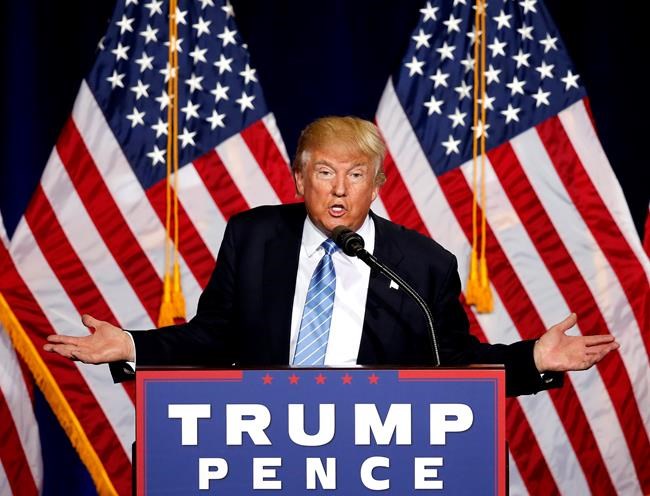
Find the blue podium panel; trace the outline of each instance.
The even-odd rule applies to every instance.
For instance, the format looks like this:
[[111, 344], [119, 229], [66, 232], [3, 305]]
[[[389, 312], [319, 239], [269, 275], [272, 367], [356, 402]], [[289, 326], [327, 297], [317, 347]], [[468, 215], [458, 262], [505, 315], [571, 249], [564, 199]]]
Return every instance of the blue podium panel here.
[[505, 494], [505, 375], [502, 369], [472, 368], [427, 370], [347, 369], [211, 370], [145, 370], [137, 373], [137, 494], [220, 494], [235, 495], [258, 494], [326, 494], [359, 495], [382, 493], [397, 494]]

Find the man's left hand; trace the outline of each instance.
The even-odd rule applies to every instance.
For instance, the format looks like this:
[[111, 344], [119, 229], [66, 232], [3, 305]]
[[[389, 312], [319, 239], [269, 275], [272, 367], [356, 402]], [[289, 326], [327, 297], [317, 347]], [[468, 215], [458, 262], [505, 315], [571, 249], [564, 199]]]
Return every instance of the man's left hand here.
[[588, 336], [569, 336], [564, 333], [577, 323], [576, 314], [572, 313], [563, 321], [551, 327], [539, 338], [534, 347], [534, 361], [539, 372], [582, 370], [588, 369], [599, 361], [610, 352], [619, 348], [619, 345], [611, 334]]

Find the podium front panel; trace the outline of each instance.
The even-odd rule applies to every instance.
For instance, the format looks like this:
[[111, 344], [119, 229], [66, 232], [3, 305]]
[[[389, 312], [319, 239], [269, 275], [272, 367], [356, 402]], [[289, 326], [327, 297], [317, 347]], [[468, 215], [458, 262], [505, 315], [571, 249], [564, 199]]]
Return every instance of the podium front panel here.
[[506, 494], [504, 370], [488, 368], [417, 370], [359, 369], [199, 370], [144, 370], [137, 373], [137, 494], [325, 494], [359, 495], [386, 492], [393, 494]]

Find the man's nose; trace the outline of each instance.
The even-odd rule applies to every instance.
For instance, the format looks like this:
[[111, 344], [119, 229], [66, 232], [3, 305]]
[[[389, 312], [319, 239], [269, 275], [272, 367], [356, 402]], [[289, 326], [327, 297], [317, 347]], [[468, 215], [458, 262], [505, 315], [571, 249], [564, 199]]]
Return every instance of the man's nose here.
[[333, 194], [336, 196], [345, 196], [347, 187], [346, 181], [347, 181], [345, 174], [336, 174], [333, 185]]

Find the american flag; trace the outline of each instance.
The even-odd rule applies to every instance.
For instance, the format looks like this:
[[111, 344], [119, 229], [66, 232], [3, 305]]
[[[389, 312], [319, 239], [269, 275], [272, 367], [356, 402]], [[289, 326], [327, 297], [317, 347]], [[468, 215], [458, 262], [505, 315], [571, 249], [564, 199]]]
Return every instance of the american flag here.
[[[469, 312], [473, 333], [490, 342], [508, 342], [537, 337], [572, 311], [578, 313], [578, 334], [612, 333], [622, 346], [590, 371], [567, 374], [563, 388], [509, 401], [507, 419], [511, 494], [648, 494], [650, 490], [650, 384], [648, 351], [650, 342], [650, 266], [632, 222], [624, 197], [598, 140], [590, 114], [586, 92], [543, 3], [535, 0], [488, 0], [486, 15], [486, 124], [475, 131], [486, 134], [487, 258], [495, 307], [493, 314]], [[389, 218], [432, 236], [457, 255], [462, 281], [467, 279], [472, 237], [472, 103], [474, 60], [474, 2], [463, 0], [426, 2], [401, 65], [388, 82], [375, 118], [388, 143], [387, 183], [379, 194]]]
[[[488, 2], [488, 20], [488, 110], [488, 258], [496, 307], [494, 314], [470, 315], [474, 332], [492, 342], [509, 342], [538, 335], [573, 309], [580, 315], [579, 332], [613, 332], [623, 348], [590, 372], [569, 374], [564, 389], [508, 403], [511, 493], [649, 493], [648, 438], [648, 317], [647, 308], [649, 263], [644, 257], [621, 192], [596, 137], [582, 86], [564, 51], [562, 42], [540, 1]], [[112, 384], [107, 367], [87, 366], [40, 352], [45, 336], [53, 332], [86, 335], [78, 314], [85, 311], [126, 328], [154, 328], [161, 299], [164, 252], [166, 105], [168, 1], [119, 0], [93, 69], [82, 84], [76, 104], [51, 156], [37, 192], [11, 241], [0, 290], [49, 371], [53, 383], [42, 386], [101, 492], [129, 494], [134, 419], [132, 386]], [[180, 1], [177, 14], [180, 75], [179, 148], [180, 249], [183, 287], [190, 312], [211, 271], [227, 219], [236, 212], [254, 206], [295, 200], [286, 153], [272, 115], [265, 107], [256, 74], [235, 25], [231, 6], [218, 0]], [[466, 279], [471, 230], [470, 131], [472, 116], [466, 87], [472, 85], [472, 1], [427, 3], [401, 67], [388, 83], [376, 119], [389, 144], [388, 181], [372, 209], [388, 218], [431, 235], [458, 255], [462, 279]]]
[[[5, 495], [15, 494], [36, 495], [41, 493], [43, 481], [43, 467], [38, 425], [33, 411], [33, 381], [27, 370], [23, 369], [7, 331], [0, 322], [0, 494]], [[8, 258], [7, 246], [8, 242], [1, 215], [0, 218], [0, 269], [2, 269]]]
[[[134, 384], [113, 385], [108, 366], [91, 366], [68, 361], [41, 351], [47, 335], [55, 332], [83, 336], [89, 332], [80, 322], [79, 313], [87, 313], [129, 329], [153, 329], [161, 303], [164, 264], [166, 147], [169, 64], [169, 1], [119, 0], [105, 36], [100, 41], [96, 63], [82, 83], [70, 118], [66, 123], [51, 154], [38, 187], [11, 240], [0, 289], [19, 325], [35, 346], [37, 357], [28, 362], [47, 398], [90, 473], [100, 493], [131, 494], [131, 451], [134, 438]], [[233, 214], [257, 205], [296, 201], [286, 152], [274, 119], [266, 107], [257, 76], [235, 24], [232, 6], [223, 0], [180, 1], [175, 11], [179, 73], [178, 135], [179, 165], [178, 182], [181, 278], [187, 306], [192, 312], [211, 272], [227, 220]]]

